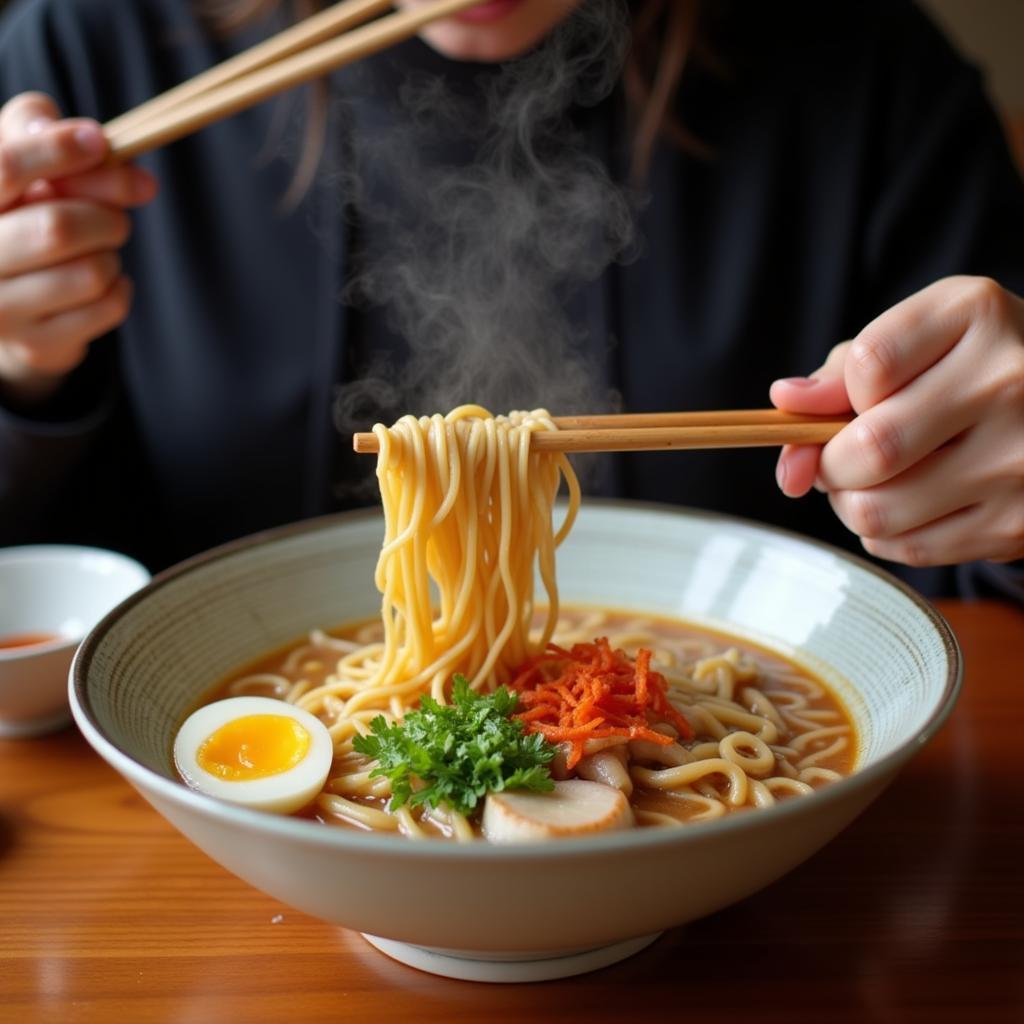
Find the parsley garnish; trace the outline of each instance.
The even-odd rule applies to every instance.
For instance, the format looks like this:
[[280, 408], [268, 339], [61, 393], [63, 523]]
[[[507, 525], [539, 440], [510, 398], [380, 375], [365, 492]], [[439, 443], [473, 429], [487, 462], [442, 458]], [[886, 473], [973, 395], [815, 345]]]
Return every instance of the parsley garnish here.
[[487, 696], [472, 691], [463, 675], [455, 675], [451, 705], [442, 705], [428, 696], [421, 697], [419, 710], [407, 713], [400, 724], [389, 725], [382, 715], [371, 721], [371, 735], [354, 738], [353, 749], [378, 761], [370, 777], [388, 777], [392, 786], [391, 810], [409, 803], [412, 807], [428, 803], [435, 808], [443, 801], [465, 815], [473, 811], [488, 792], [519, 788], [545, 792], [554, 789], [548, 768], [555, 749], [538, 733], [524, 735], [523, 723], [510, 717], [517, 707], [518, 697], [503, 686]]

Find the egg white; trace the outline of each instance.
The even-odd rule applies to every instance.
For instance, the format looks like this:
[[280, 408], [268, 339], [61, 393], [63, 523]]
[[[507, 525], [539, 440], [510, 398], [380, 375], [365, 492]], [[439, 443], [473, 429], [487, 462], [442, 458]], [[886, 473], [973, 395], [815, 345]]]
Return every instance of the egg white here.
[[[264, 697], [245, 696], [225, 699], [202, 707], [187, 718], [178, 732], [174, 745], [175, 767], [189, 787], [202, 793], [251, 808], [278, 813], [290, 813], [309, 803], [325, 784], [333, 759], [333, 742], [326, 726], [311, 713], [282, 701]], [[268, 715], [289, 716], [309, 732], [310, 744], [304, 758], [290, 769], [260, 778], [229, 782], [212, 775], [199, 765], [197, 755], [202, 745], [215, 731], [236, 719], [252, 715]]]

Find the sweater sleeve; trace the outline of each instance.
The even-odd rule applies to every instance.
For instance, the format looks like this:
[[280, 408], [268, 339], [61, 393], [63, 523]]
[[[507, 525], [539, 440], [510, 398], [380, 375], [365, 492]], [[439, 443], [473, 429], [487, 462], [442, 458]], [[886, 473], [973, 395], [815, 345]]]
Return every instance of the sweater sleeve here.
[[[57, 536], [61, 532], [56, 525], [66, 512], [60, 491], [96, 445], [114, 409], [116, 368], [111, 349], [115, 343], [113, 338], [94, 344], [85, 364], [72, 374], [54, 399], [27, 415], [0, 405], [0, 546]], [[87, 82], [77, 91], [73, 84], [75, 61], [67, 46], [72, 26], [53, 14], [53, 5], [22, 0], [11, 7], [0, 21], [0, 103], [24, 91], [43, 91], [54, 98], [63, 111], [90, 112], [78, 93], [89, 93]]]

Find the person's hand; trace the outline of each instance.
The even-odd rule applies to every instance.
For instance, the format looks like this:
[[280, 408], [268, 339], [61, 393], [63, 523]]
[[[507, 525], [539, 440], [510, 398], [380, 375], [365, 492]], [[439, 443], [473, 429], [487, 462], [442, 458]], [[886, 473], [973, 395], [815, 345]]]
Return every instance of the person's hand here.
[[786, 495], [799, 498], [813, 486], [827, 493], [835, 513], [873, 555], [916, 567], [980, 560], [1007, 561], [1024, 557], [1024, 302], [989, 279], [958, 277], [941, 280], [883, 313], [852, 341], [838, 345], [812, 377], [775, 381], [770, 392], [773, 404], [790, 412], [832, 414], [854, 411], [857, 417], [824, 447], [789, 447], [782, 451], [777, 468], [778, 483]]
[[89, 344], [123, 322], [130, 307], [132, 286], [121, 270], [119, 251], [130, 235], [130, 222], [124, 210], [150, 201], [156, 193], [156, 182], [146, 171], [128, 166], [104, 166], [109, 146], [98, 123], [82, 119], [61, 120], [53, 101], [39, 93], [16, 96], [0, 109], [0, 388], [7, 399], [27, 404], [51, 394], [66, 375], [85, 359]]

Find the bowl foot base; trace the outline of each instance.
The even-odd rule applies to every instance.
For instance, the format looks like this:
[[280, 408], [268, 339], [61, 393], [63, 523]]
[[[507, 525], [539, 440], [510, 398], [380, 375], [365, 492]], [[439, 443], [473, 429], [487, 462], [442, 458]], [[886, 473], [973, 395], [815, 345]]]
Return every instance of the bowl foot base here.
[[661, 932], [606, 946], [560, 954], [506, 954], [448, 950], [425, 947], [364, 934], [366, 941], [394, 960], [428, 973], [460, 980], [496, 983], [528, 983], [564, 978], [600, 969], [630, 957], [653, 943]]

